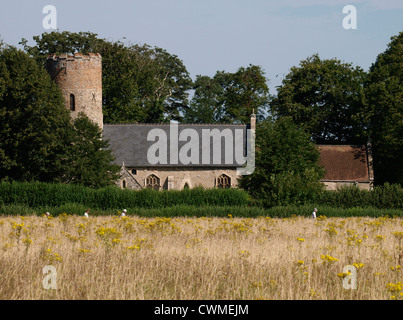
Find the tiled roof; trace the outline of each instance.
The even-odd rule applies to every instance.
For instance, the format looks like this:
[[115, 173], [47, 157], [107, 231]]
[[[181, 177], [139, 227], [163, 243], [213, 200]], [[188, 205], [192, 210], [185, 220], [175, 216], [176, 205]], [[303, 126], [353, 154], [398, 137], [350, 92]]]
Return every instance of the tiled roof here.
[[320, 164], [325, 167], [326, 173], [323, 180], [330, 181], [370, 181], [369, 176], [367, 151], [366, 146], [342, 145], [318, 145], [320, 152]]
[[[153, 141], [147, 141], [147, 137], [151, 129], [160, 129], [166, 132], [168, 149], [168, 159], [170, 159], [170, 124], [104, 124], [103, 129], [103, 138], [109, 141], [110, 147], [116, 159], [115, 164], [122, 165], [123, 161], [126, 167], [183, 167], [184, 165], [180, 163], [172, 165], [171, 163], [166, 165], [160, 164], [153, 165], [148, 162], [147, 153], [150, 147], [157, 142]], [[203, 129], [217, 129], [221, 131], [224, 129], [230, 129], [235, 137], [234, 130], [243, 130], [244, 144], [246, 150], [246, 130], [249, 125], [241, 124], [236, 125], [232, 124], [178, 124], [178, 133], [185, 129], [192, 129], [196, 131], [200, 140], [200, 146], [199, 155], [200, 159], [202, 155], [201, 142]], [[238, 163], [229, 164], [225, 164], [224, 155], [224, 141], [221, 144], [221, 164], [202, 164], [201, 160], [196, 164], [189, 164], [185, 167], [239, 167]], [[178, 150], [188, 142], [186, 141], [178, 141]], [[211, 139], [210, 147], [211, 153], [213, 149], [213, 139]]]

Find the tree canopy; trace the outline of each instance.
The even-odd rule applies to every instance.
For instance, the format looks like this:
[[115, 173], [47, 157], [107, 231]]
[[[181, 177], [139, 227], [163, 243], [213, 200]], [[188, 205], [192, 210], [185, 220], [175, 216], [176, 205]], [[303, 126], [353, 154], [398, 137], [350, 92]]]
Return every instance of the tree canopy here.
[[354, 143], [366, 141], [365, 132], [366, 125], [362, 117], [364, 98], [363, 84], [365, 77], [365, 72], [359, 67], [354, 67], [348, 63], [343, 63], [336, 59], [320, 59], [316, 54], [300, 62], [299, 67], [292, 67], [290, 72], [286, 76], [278, 90], [278, 94], [271, 102], [271, 112], [278, 117], [288, 116], [292, 118], [295, 123], [301, 126], [311, 133], [313, 140], [319, 143]]
[[[95, 133], [99, 128], [96, 124], [80, 118], [73, 125], [68, 111], [64, 106], [62, 95], [60, 89], [51, 79], [46, 71], [24, 52], [13, 47], [3, 45], [0, 49], [0, 180], [34, 181], [53, 182], [72, 182], [93, 186], [97, 186], [114, 183], [112, 176], [118, 170], [109, 164], [112, 159], [109, 150], [100, 149], [107, 146], [106, 142], [99, 142], [100, 132]], [[84, 153], [93, 165], [83, 168], [77, 165], [77, 157]], [[86, 171], [86, 175], [78, 175], [79, 170]], [[83, 121], [86, 129], [82, 130]], [[86, 144], [81, 143], [86, 140]]]
[[369, 132], [372, 140], [374, 161], [375, 181], [381, 184], [386, 182], [403, 184], [403, 167], [402, 163], [403, 155], [403, 31], [399, 35], [392, 37], [385, 52], [379, 54], [375, 62], [370, 68], [368, 78], [365, 84], [365, 88], [367, 101], [367, 108], [366, 113], [369, 125]]
[[266, 119], [257, 126], [256, 133], [256, 150], [255, 169], [252, 175], [246, 176], [242, 176], [240, 180], [240, 186], [246, 190], [258, 201], [266, 206], [270, 206], [292, 204], [300, 204], [313, 199], [323, 187], [320, 181], [325, 172], [318, 162], [320, 154], [316, 146], [310, 139], [310, 135], [294, 123], [288, 118], [280, 118], [274, 122], [270, 119]]
[[[365, 144], [369, 136], [372, 142], [376, 184], [387, 182], [403, 184], [403, 167], [400, 162], [403, 157], [403, 32], [393, 37], [386, 50], [378, 56], [368, 73], [350, 63], [346, 63], [336, 59], [322, 59], [315, 54], [300, 62], [299, 66], [292, 67], [278, 88], [276, 96], [270, 96], [264, 69], [259, 66], [252, 65], [241, 67], [235, 72], [217, 71], [214, 76], [198, 75], [193, 83], [185, 66], [179, 57], [161, 48], [100, 39], [97, 34], [86, 32], [73, 33], [67, 31], [46, 33], [34, 37], [35, 45], [29, 47], [27, 39], [21, 40], [25, 52], [6, 46], [0, 40], [0, 125], [0, 178], [33, 179], [51, 180], [53, 176], [62, 179], [61, 172], [65, 172], [65, 162], [71, 160], [71, 156], [64, 153], [80, 125], [66, 133], [62, 128], [68, 122], [68, 112], [62, 108], [61, 97], [57, 87], [52, 83], [43, 68], [46, 56], [53, 53], [98, 52], [103, 56], [103, 110], [105, 123], [158, 123], [173, 120], [192, 123], [249, 123], [252, 111], [256, 113], [260, 122], [264, 122], [259, 128], [265, 138], [271, 133], [274, 140], [261, 141], [260, 161], [253, 177], [243, 179], [242, 185], [257, 196], [285, 192], [282, 186], [302, 185], [304, 180], [315, 189], [314, 177], [320, 177], [319, 171], [313, 167], [289, 171], [286, 165], [281, 172], [275, 168], [282, 162], [269, 157], [261, 150], [269, 150], [273, 153], [281, 152], [280, 145], [296, 147], [288, 136], [292, 135], [305, 146], [307, 135], [313, 144]], [[311, 164], [313, 158], [300, 156], [299, 161]], [[91, 142], [97, 134], [83, 131]], [[309, 153], [297, 148], [289, 154]], [[24, 148], [28, 150], [29, 162], [25, 157]], [[189, 94], [193, 89], [194, 95], [189, 102]], [[85, 166], [77, 163], [77, 171]], [[268, 112], [274, 117], [265, 120]], [[77, 176], [70, 181], [83, 179]]]
[[70, 118], [68, 112], [64, 107], [62, 97], [59, 89], [51, 80], [48, 74], [23, 52], [13, 47], [6, 46], [1, 48], [0, 55], [0, 178], [6, 177], [19, 180], [41, 180], [48, 181], [60, 173], [60, 156], [66, 136], [63, 128], [67, 126]]
[[250, 116], [254, 111], [257, 115], [259, 120], [263, 119], [268, 108], [269, 96], [269, 90], [263, 69], [260, 66], [250, 65], [247, 67], [241, 67], [234, 73], [222, 71], [218, 71], [213, 78], [206, 76], [197, 75], [194, 85], [194, 95], [190, 103], [189, 109], [185, 111], [184, 121], [198, 123], [214, 123], [218, 122], [225, 123], [250, 123]]
[[110, 149], [108, 149], [109, 145], [108, 141], [102, 139], [102, 132], [100, 128], [92, 122], [88, 117], [81, 113], [74, 120], [70, 129], [70, 143], [64, 147], [69, 160], [59, 181], [66, 183], [76, 183], [91, 187], [98, 188], [113, 184], [118, 178], [119, 166], [113, 164], [114, 158]]
[[102, 74], [103, 88], [103, 110], [105, 123], [116, 123], [143, 122], [153, 123], [166, 122], [172, 120], [180, 120], [181, 114], [188, 106], [188, 92], [191, 88], [192, 81], [186, 68], [181, 60], [175, 55], [169, 53], [164, 49], [147, 45], [127, 45], [120, 41], [112, 42], [105, 39], [100, 39], [97, 34], [86, 32], [73, 33], [66, 31], [45, 33], [34, 37], [35, 45], [30, 47], [25, 38], [21, 42], [27, 52], [42, 64], [48, 54], [71, 53], [80, 52], [84, 54], [91, 52], [100, 53], [103, 59], [103, 70]]

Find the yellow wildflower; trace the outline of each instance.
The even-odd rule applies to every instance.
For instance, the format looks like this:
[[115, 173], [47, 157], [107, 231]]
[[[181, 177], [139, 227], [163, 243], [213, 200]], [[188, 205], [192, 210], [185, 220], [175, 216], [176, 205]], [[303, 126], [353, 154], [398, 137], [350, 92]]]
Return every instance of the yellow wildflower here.
[[351, 273], [349, 270], [347, 273], [343, 272], [337, 274], [338, 277], [343, 278], [351, 274]]
[[340, 260], [329, 255], [321, 255], [322, 262], [323, 264], [330, 263], [328, 264], [335, 262]]
[[392, 283], [388, 283], [386, 286], [388, 291], [391, 292], [399, 292], [401, 291], [403, 287], [403, 283], [401, 282], [397, 282], [396, 284]]
[[355, 269], [359, 269], [365, 266], [365, 264], [361, 263], [353, 263], [353, 266], [357, 268]]

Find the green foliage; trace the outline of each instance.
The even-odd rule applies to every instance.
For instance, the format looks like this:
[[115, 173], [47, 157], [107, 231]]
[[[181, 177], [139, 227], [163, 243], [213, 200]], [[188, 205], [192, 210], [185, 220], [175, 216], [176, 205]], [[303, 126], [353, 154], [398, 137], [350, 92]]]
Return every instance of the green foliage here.
[[217, 80], [208, 76], [197, 75], [193, 88], [194, 90], [194, 94], [189, 107], [185, 112], [183, 121], [187, 123], [217, 123], [222, 122], [223, 112], [222, 104], [220, 98], [223, 94], [223, 88]]
[[291, 205], [287, 206], [278, 206], [266, 209], [264, 212], [266, 216], [280, 218], [284, 218], [303, 217], [310, 218], [314, 207], [318, 208], [317, 217], [321, 216], [345, 218], [354, 217], [371, 217], [375, 218], [388, 216], [392, 218], [393, 216], [403, 217], [403, 209], [383, 209], [372, 207], [355, 207], [343, 208], [320, 204], [313, 203], [311, 204], [307, 204], [295, 206]]
[[90, 121], [87, 117], [81, 116], [72, 123], [68, 110], [64, 107], [63, 100], [60, 90], [50, 78], [46, 71], [24, 52], [12, 47], [3, 47], [0, 52], [0, 180], [59, 182], [70, 182], [83, 184], [88, 186], [97, 187], [113, 184], [119, 169], [110, 164], [113, 158], [107, 149], [108, 143], [101, 140], [101, 132], [98, 126]]
[[364, 207], [372, 207], [382, 209], [403, 209], [403, 188], [399, 185], [391, 185], [387, 183], [381, 186], [375, 186], [373, 190], [361, 190], [357, 187], [353, 186], [340, 188], [336, 191], [324, 190], [316, 199], [319, 204], [341, 208]]
[[194, 206], [235, 206], [246, 207], [249, 203], [249, 197], [245, 191], [238, 189], [209, 189], [197, 188], [179, 191], [173, 190], [157, 191], [149, 189], [136, 190], [120, 189], [114, 186], [97, 189], [89, 188], [81, 185], [65, 184], [51, 184], [36, 182], [32, 183], [2, 182], [0, 185], [0, 204], [17, 204], [29, 206], [33, 208], [47, 206], [54, 207], [70, 203], [74, 203], [90, 207], [95, 209], [136, 208], [163, 208], [181, 205]]
[[[248, 123], [253, 109], [258, 114], [258, 120], [263, 120], [268, 107], [269, 95], [264, 72], [259, 66], [250, 65], [233, 73], [218, 71], [214, 77], [198, 76], [193, 87], [188, 71], [179, 58], [163, 49], [146, 45], [127, 45], [121, 41], [111, 42], [90, 32], [76, 33], [66, 31], [47, 33], [34, 37], [35, 45], [30, 47], [24, 38], [21, 42], [27, 53], [43, 66], [46, 56], [53, 53], [100, 52], [103, 58], [103, 101], [104, 121], [108, 123], [143, 122], [149, 123], [176, 120], [196, 123], [237, 122]], [[298, 67], [293, 67], [279, 88], [277, 96], [270, 101], [271, 111], [276, 119], [288, 117], [296, 124], [307, 131], [316, 143], [338, 143], [359, 144], [366, 143], [369, 134], [372, 140], [376, 184], [382, 184], [386, 182], [403, 184], [403, 167], [400, 162], [403, 157], [403, 57], [403, 31], [391, 39], [386, 51], [378, 56], [368, 75], [359, 67], [333, 59], [323, 60], [316, 54], [302, 61]], [[0, 179], [63, 181], [67, 162], [72, 160], [64, 154], [64, 145], [68, 145], [62, 123], [66, 117], [62, 112], [56, 112], [60, 106], [61, 95], [42, 70], [37, 69], [29, 59], [16, 49], [11, 49], [0, 42], [2, 57], [0, 65]], [[295, 161], [274, 172], [269, 161], [266, 168], [259, 168], [253, 177], [255, 186], [251, 183], [245, 186], [257, 199], [271, 205], [313, 199], [318, 187], [319, 171], [311, 166], [311, 159], [301, 156], [299, 163], [307, 162], [307, 167], [294, 169]], [[188, 107], [188, 91], [193, 88], [196, 92]], [[278, 163], [288, 164], [281, 153], [277, 157]], [[83, 177], [80, 182], [93, 180]], [[20, 150], [29, 150], [27, 155]]]
[[363, 111], [364, 95], [363, 84], [366, 73], [359, 67], [354, 67], [348, 63], [343, 63], [336, 59], [322, 60], [316, 54], [300, 62], [300, 67], [292, 67], [290, 73], [286, 76], [278, 90], [277, 96], [271, 100], [272, 113], [278, 117], [287, 116], [292, 118], [295, 123], [310, 132], [315, 142], [320, 143], [349, 143], [366, 142], [365, 129], [365, 123], [362, 112]]
[[197, 76], [194, 86], [195, 93], [190, 103], [189, 109], [185, 111], [184, 121], [191, 123], [250, 123], [250, 115], [254, 112], [258, 115], [258, 119], [262, 119], [268, 107], [268, 95], [269, 91], [266, 78], [264, 72], [260, 66], [249, 65], [247, 68], [241, 67], [234, 73], [230, 73], [222, 71], [217, 72], [213, 78], [206, 76]]
[[13, 47], [3, 46], [0, 52], [0, 179], [33, 180], [52, 181], [54, 176], [58, 176], [62, 170], [62, 164], [64, 155], [63, 148], [67, 138], [65, 128], [69, 126], [69, 115], [63, 104], [62, 96], [60, 90], [52, 81], [44, 69], [39, 67], [26, 53]]
[[128, 210], [129, 215], [135, 215], [145, 217], [178, 217], [182, 216], [195, 217], [226, 217], [230, 214], [234, 217], [255, 217], [266, 216], [282, 218], [297, 216], [310, 217], [314, 207], [319, 208], [318, 215], [324, 215], [328, 217], [342, 217], [363, 216], [374, 217], [387, 216], [403, 216], [403, 189], [396, 185], [377, 186], [373, 191], [360, 190], [356, 187], [341, 188], [337, 191], [324, 191], [319, 194], [314, 201], [309, 201], [295, 205], [291, 202], [269, 207], [263, 207], [260, 202], [256, 202], [249, 198], [246, 192], [238, 189], [194, 189], [178, 191], [158, 191], [146, 189], [138, 191], [108, 187], [97, 190], [79, 185], [66, 184], [28, 183], [11, 183], [1, 182], [0, 187], [0, 214], [13, 215], [29, 215], [34, 214], [41, 215], [48, 211], [55, 216], [64, 213], [81, 215], [90, 207], [90, 215], [118, 215], [124, 207]]
[[21, 43], [29, 54], [37, 59], [42, 65], [47, 55], [53, 54], [81, 52], [85, 54], [92, 52], [100, 53], [103, 59], [103, 70], [102, 74], [103, 88], [103, 110], [105, 123], [157, 123], [181, 119], [181, 114], [187, 107], [188, 91], [191, 87], [192, 81], [182, 61], [175, 55], [169, 53], [165, 50], [157, 47], [153, 48], [147, 45], [127, 45], [120, 41], [113, 42], [98, 38], [98, 35], [90, 32], [82, 32], [76, 33], [65, 31], [46, 33], [34, 37], [35, 45], [31, 47], [27, 45], [27, 40], [23, 39]]
[[372, 141], [374, 164], [375, 180], [378, 185], [386, 182], [403, 184], [403, 167], [402, 163], [403, 155], [403, 31], [399, 35], [392, 37], [391, 41], [388, 45], [386, 51], [378, 55], [375, 63], [371, 66], [368, 78], [365, 85], [368, 108], [366, 113], [368, 121], [370, 125], [369, 130]]
[[105, 123], [122, 123], [129, 122], [152, 123], [159, 123], [171, 120], [179, 120], [188, 103], [188, 91], [191, 87], [192, 82], [186, 68], [178, 57], [169, 53], [165, 50], [157, 47], [152, 48], [147, 45], [134, 45], [126, 46], [120, 42], [110, 43], [105, 40], [98, 49], [103, 58], [103, 75], [104, 119]]
[[79, 184], [95, 188], [99, 188], [114, 184], [118, 178], [119, 166], [112, 164], [114, 159], [111, 150], [107, 149], [109, 146], [108, 142], [102, 139], [102, 130], [86, 116], [81, 113], [75, 118], [71, 127], [71, 143], [65, 146], [65, 152], [70, 160], [65, 169], [61, 182]]
[[[172, 206], [164, 208], [127, 208], [129, 216], [134, 215], [141, 217], [218, 217], [227, 218], [229, 214], [233, 217], [248, 218], [270, 217], [273, 218], [291, 218], [302, 217], [309, 218], [314, 207], [319, 208], [318, 216], [335, 217], [345, 218], [352, 217], [371, 217], [375, 218], [387, 216], [391, 218], [396, 216], [403, 217], [403, 209], [380, 209], [372, 207], [362, 207], [340, 208], [324, 205], [310, 204], [295, 206], [278, 206], [264, 209], [259, 207], [219, 206], [204, 206], [200, 207], [184, 205]], [[0, 215], [20, 215], [24, 216], [33, 215], [42, 215], [47, 212], [56, 217], [63, 213], [74, 215], [82, 215], [89, 207], [81, 204], [71, 203], [67, 203], [59, 206], [46, 206], [33, 208], [26, 205], [0, 205]], [[118, 216], [121, 212], [122, 208], [106, 209], [96, 209], [90, 208], [90, 216]]]
[[269, 120], [266, 120], [259, 124], [256, 131], [256, 151], [255, 170], [253, 174], [249, 176], [243, 176], [240, 180], [240, 186], [249, 192], [254, 199], [266, 207], [291, 204], [300, 204], [314, 200], [316, 195], [322, 190], [322, 185], [320, 181], [324, 173], [323, 169], [318, 164], [319, 156], [319, 152], [315, 145], [311, 142], [307, 133], [300, 129], [287, 118], [281, 118], [275, 123]]
[[96, 34], [89, 32], [83, 32], [73, 33], [66, 31], [61, 32], [54, 32], [46, 33], [46, 32], [39, 36], [34, 36], [33, 39], [36, 43], [36, 45], [32, 47], [28, 45], [28, 39], [23, 38], [20, 43], [24, 48], [24, 49], [30, 56], [35, 57], [39, 65], [45, 66], [47, 56], [51, 54], [63, 54], [65, 53], [72, 54], [76, 52], [80, 52], [87, 55], [90, 52], [94, 52], [93, 50], [101, 44], [102, 40], [98, 39]]

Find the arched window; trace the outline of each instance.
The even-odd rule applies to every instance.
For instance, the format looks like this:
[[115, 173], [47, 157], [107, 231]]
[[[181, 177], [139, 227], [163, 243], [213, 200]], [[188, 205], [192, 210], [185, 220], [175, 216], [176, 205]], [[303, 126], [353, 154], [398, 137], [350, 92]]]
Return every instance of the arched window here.
[[124, 190], [127, 186], [126, 182], [124, 179], [122, 182], [122, 187]]
[[230, 188], [231, 186], [231, 178], [228, 176], [224, 174], [223, 174], [219, 176], [217, 180], [217, 187], [221, 189]]
[[186, 182], [183, 188], [184, 190], [188, 190], [189, 188], [189, 184], [187, 183]]
[[70, 109], [71, 111], [75, 111], [76, 107], [75, 101], [75, 97], [74, 94], [70, 94]]
[[161, 189], [160, 188], [160, 178], [154, 175], [151, 175], [146, 178], [146, 188], [157, 190]]

